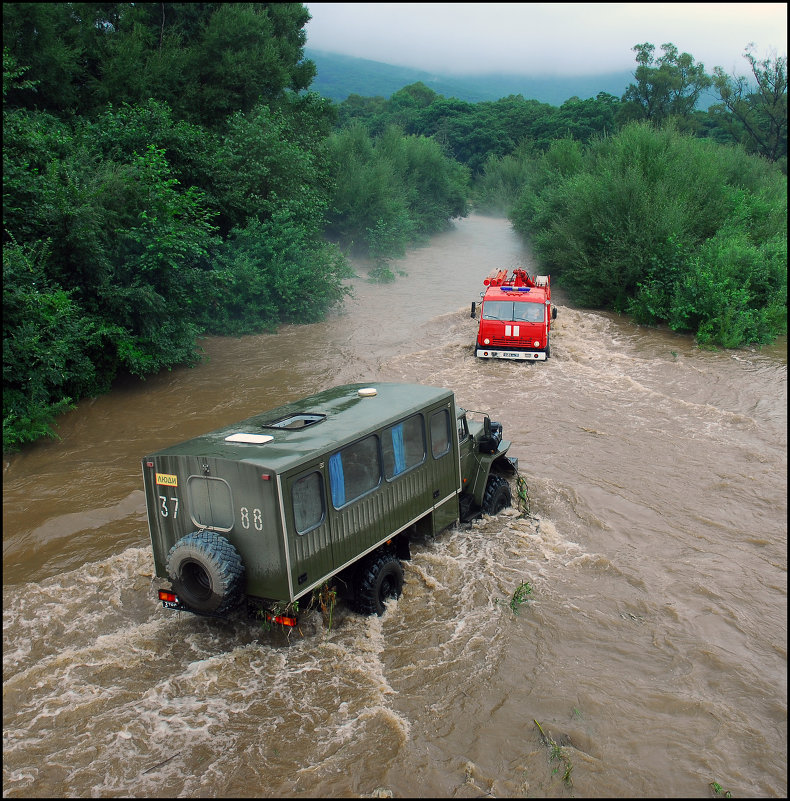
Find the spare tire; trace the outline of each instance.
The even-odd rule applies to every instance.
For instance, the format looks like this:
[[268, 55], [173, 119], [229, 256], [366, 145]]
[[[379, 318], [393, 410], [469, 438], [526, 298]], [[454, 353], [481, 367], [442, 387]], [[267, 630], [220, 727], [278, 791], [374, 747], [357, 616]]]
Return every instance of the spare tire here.
[[225, 537], [212, 530], [202, 530], [190, 533], [178, 540], [168, 553], [166, 568], [175, 592], [182, 603], [192, 611], [202, 614], [222, 615], [238, 605], [241, 598], [244, 567], [238, 551]]

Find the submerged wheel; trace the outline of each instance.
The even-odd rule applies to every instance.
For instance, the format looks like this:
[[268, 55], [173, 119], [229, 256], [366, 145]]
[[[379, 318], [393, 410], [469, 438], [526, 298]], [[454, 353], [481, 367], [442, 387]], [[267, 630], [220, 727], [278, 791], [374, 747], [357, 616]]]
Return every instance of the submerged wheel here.
[[181, 600], [189, 609], [198, 613], [221, 615], [236, 606], [241, 598], [244, 567], [238, 551], [225, 537], [210, 529], [191, 533], [179, 539], [167, 554], [167, 572], [173, 584], [173, 589]]
[[511, 493], [509, 484], [503, 477], [496, 475], [490, 475], [486, 487], [482, 504], [482, 511], [489, 515], [497, 515], [503, 508], [511, 506]]
[[368, 615], [373, 614], [382, 615], [385, 610], [385, 604], [388, 599], [401, 597], [403, 585], [403, 571], [400, 561], [393, 553], [379, 553], [363, 563], [358, 584], [355, 604], [358, 612]]

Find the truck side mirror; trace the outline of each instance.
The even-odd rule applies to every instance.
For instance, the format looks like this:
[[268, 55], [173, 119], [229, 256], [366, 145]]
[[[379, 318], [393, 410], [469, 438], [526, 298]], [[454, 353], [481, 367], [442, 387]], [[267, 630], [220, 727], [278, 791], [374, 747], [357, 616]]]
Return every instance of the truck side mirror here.
[[552, 319], [556, 319], [557, 315], [557, 309], [558, 308], [554, 307], [552, 309]]
[[470, 317], [474, 319], [476, 315], [476, 303], [472, 302], [471, 306], [471, 310]]

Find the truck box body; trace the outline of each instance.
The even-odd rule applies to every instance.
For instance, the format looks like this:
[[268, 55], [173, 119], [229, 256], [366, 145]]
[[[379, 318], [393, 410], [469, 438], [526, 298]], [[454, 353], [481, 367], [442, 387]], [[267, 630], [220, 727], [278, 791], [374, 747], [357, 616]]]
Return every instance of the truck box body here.
[[238, 552], [244, 570], [242, 595], [269, 603], [291, 603], [419, 521], [436, 532], [458, 519], [458, 496], [462, 488], [455, 401], [452, 391], [419, 385], [379, 383], [371, 385], [356, 384], [334, 388], [155, 452], [141, 460], [156, 576], [169, 579], [168, 556], [176, 544], [191, 533], [216, 532]]

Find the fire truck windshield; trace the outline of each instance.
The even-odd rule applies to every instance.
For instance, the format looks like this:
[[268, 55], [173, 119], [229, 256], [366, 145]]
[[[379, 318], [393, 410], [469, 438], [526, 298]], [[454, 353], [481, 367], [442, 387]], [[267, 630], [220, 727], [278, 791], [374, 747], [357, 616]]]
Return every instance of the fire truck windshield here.
[[521, 302], [490, 300], [483, 303], [482, 316], [483, 320], [495, 320], [513, 322], [542, 322], [544, 318], [544, 304], [536, 302]]

